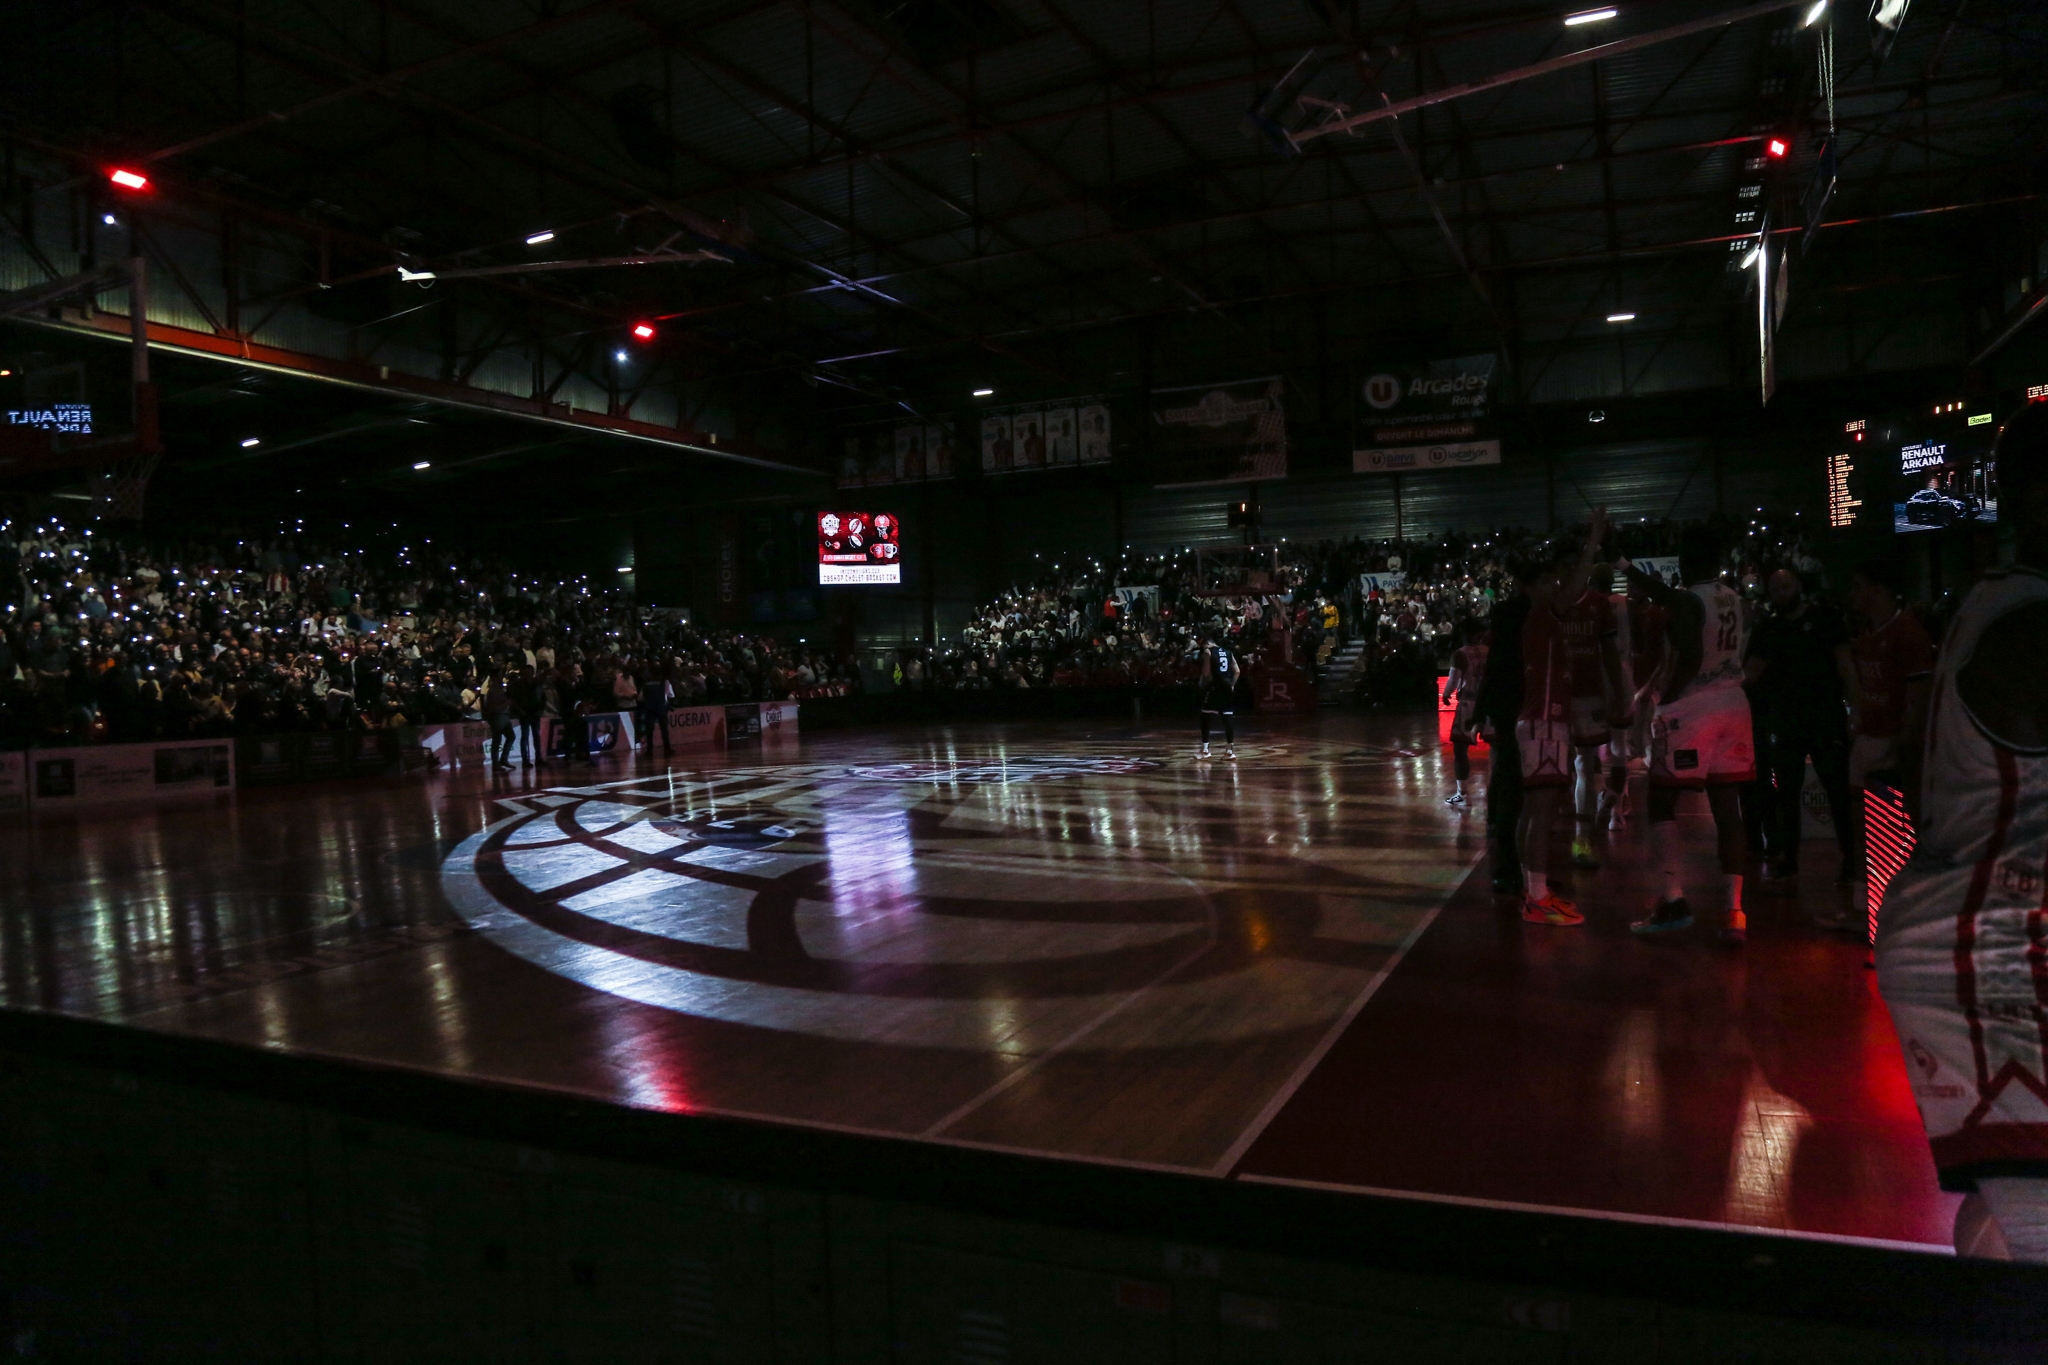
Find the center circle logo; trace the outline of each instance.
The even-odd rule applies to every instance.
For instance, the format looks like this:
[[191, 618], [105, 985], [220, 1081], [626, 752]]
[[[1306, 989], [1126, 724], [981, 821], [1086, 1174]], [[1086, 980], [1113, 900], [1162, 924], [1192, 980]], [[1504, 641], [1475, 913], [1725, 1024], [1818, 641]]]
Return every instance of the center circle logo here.
[[[1287, 857], [1249, 852], [1227, 839], [1206, 855], [1176, 817], [1148, 835], [1132, 823], [1144, 800], [1106, 802], [1084, 782], [1184, 781], [1160, 759], [1080, 754], [938, 763], [821, 764], [707, 773], [670, 785], [643, 778], [501, 799], [502, 815], [460, 843], [441, 863], [441, 889], [462, 919], [505, 951], [595, 991], [707, 1020], [854, 1042], [1029, 1055], [1060, 1045], [1117, 1048], [1114, 1030], [1065, 1045], [1095, 1019], [1171, 1009], [1185, 1045], [1309, 1027], [1329, 1015], [1328, 999], [1317, 992], [1271, 991], [1276, 964], [1243, 947], [1323, 973], [1331, 950], [1317, 938], [1323, 889], [1290, 889], [1302, 876]], [[1264, 857], [1274, 888], [1252, 890], [1248, 867]], [[1216, 1003], [1257, 994], [1257, 1009]]]
[[1393, 407], [1401, 400], [1403, 385], [1397, 377], [1385, 372], [1373, 375], [1364, 381], [1363, 394], [1369, 405], [1375, 410], [1384, 411]]

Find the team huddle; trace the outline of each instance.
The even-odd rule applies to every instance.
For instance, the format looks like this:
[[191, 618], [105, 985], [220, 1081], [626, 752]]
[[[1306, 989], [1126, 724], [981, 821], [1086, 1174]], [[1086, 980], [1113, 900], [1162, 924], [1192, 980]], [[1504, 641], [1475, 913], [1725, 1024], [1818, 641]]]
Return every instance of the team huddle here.
[[[1957, 1217], [1956, 1247], [1965, 1254], [2048, 1261], [2048, 860], [2048, 564], [2048, 403], [2023, 407], [1999, 433], [1997, 462], [2014, 533], [2009, 564], [1988, 570], [1954, 605], [1939, 650], [1902, 602], [1898, 555], [1859, 564], [1845, 598], [1863, 628], [1852, 639], [1840, 616], [1806, 599], [1797, 575], [1781, 569], [1768, 584], [1771, 611], [1757, 615], [1722, 579], [1721, 547], [1704, 527], [1685, 535], [1678, 588], [1626, 563], [1597, 564], [1605, 518], [1597, 514], [1585, 543], [1524, 567], [1521, 593], [1494, 605], [1489, 629], [1459, 649], [1442, 700], [1456, 700], [1454, 808], [1465, 806], [1470, 745], [1492, 742], [1486, 816], [1496, 892], [1519, 895], [1522, 919], [1543, 926], [1583, 925], [1586, 915], [1548, 883], [1552, 823], [1570, 790], [1573, 864], [1597, 869], [1594, 831], [1627, 827], [1627, 775], [1639, 766], [1648, 779], [1647, 843], [1658, 894], [1631, 929], [1640, 936], [1670, 935], [1695, 923], [1680, 867], [1676, 810], [1681, 793], [1703, 790], [1714, 819], [1721, 881], [1716, 930], [1724, 944], [1747, 942], [1743, 887], [1753, 827], [1765, 833], [1767, 888], [1790, 889], [1802, 834], [1799, 793], [1808, 761], [1827, 799], [1843, 861], [1838, 882], [1852, 887], [1864, 877], [1863, 794], [1883, 787], [1910, 813], [1909, 856], [1886, 884], [1875, 920], [1874, 961], [1943, 1188], [1969, 1194]], [[1858, 914], [1826, 926], [1864, 929]]]
[[1444, 698], [1459, 703], [1452, 731], [1458, 781], [1448, 804], [1464, 807], [1469, 746], [1489, 731], [1495, 740], [1489, 810], [1497, 891], [1521, 891], [1523, 919], [1551, 926], [1579, 926], [1585, 915], [1550, 885], [1550, 841], [1559, 805], [1569, 791], [1573, 823], [1572, 862], [1585, 871], [1599, 868], [1593, 832], [1624, 827], [1628, 813], [1627, 779], [1632, 764], [1647, 769], [1650, 791], [1648, 832], [1662, 882], [1658, 904], [1631, 927], [1643, 935], [1673, 932], [1694, 923], [1678, 865], [1676, 805], [1683, 791], [1706, 791], [1719, 830], [1725, 897], [1719, 933], [1732, 944], [1747, 937], [1740, 888], [1746, 845], [1735, 789], [1757, 777], [1749, 702], [1743, 690], [1748, 624], [1743, 601], [1718, 578], [1719, 547], [1703, 528], [1689, 534], [1679, 557], [1687, 588], [1674, 588], [1623, 560], [1614, 566], [1595, 562], [1606, 532], [1604, 513], [1597, 513], [1583, 547], [1557, 546], [1544, 562], [1529, 566], [1523, 593], [1495, 607], [1491, 631], [1456, 651]]

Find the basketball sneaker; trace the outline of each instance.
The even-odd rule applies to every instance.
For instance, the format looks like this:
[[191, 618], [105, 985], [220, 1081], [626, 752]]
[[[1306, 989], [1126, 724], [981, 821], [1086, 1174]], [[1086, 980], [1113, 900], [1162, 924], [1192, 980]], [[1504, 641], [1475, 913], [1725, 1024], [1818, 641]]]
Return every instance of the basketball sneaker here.
[[1741, 910], [1730, 910], [1718, 934], [1719, 942], [1729, 946], [1741, 946], [1747, 942], [1746, 914]]
[[1589, 838], [1581, 836], [1573, 839], [1571, 850], [1571, 859], [1575, 867], [1584, 870], [1599, 870], [1600, 863], [1594, 852]]
[[1554, 892], [1547, 892], [1541, 899], [1525, 897], [1521, 914], [1522, 919], [1526, 922], [1561, 927], [1577, 926], [1584, 924], [1584, 916], [1578, 912], [1574, 903], [1560, 897]]
[[1445, 799], [1444, 804], [1452, 808], [1463, 809], [1467, 807], [1469, 803], [1466, 797], [1462, 792], [1455, 791]]
[[1234, 745], [1226, 745], [1226, 754], [1227, 758], [1234, 761], [1237, 757]]
[[1641, 936], [1653, 936], [1682, 930], [1691, 927], [1694, 921], [1686, 901], [1682, 898], [1675, 900], [1660, 900], [1649, 917], [1631, 923], [1631, 932]]
[[1199, 751], [1198, 757], [1205, 759], [1212, 757], [1210, 746], [1207, 742], [1203, 742]]

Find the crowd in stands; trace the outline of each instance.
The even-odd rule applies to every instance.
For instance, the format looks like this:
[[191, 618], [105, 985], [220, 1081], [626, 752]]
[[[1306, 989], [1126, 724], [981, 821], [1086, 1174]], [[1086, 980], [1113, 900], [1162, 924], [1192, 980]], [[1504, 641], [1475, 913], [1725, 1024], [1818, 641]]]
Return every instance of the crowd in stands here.
[[734, 632], [700, 633], [676, 616], [641, 610], [616, 586], [525, 575], [500, 564], [435, 551], [430, 541], [381, 554], [316, 546], [297, 536], [185, 538], [169, 544], [137, 532], [72, 526], [47, 517], [35, 522], [0, 518], [0, 749], [306, 730], [392, 728], [479, 718], [486, 683], [495, 669], [516, 710], [537, 716], [626, 709], [651, 690], [679, 705], [829, 695], [858, 687], [856, 666], [812, 650]]
[[[1283, 544], [1253, 568], [1253, 557], [1188, 551], [1056, 564], [978, 609], [956, 640], [937, 650], [909, 650], [899, 668], [904, 688], [938, 690], [1193, 684], [1204, 640], [1231, 648], [1246, 664], [1285, 662], [1318, 676], [1339, 648], [1355, 640], [1363, 646], [1345, 684], [1367, 701], [1400, 702], [1422, 696], [1447, 664], [1461, 626], [1484, 618], [1523, 564], [1539, 553], [1548, 535], [1512, 528], [1473, 535], [1404, 540], [1344, 540]], [[1773, 568], [1792, 567], [1810, 576], [1820, 568], [1798, 530], [1753, 522], [1720, 526], [1730, 545], [1728, 572], [1754, 597]], [[1674, 556], [1683, 523], [1646, 521], [1617, 526], [1617, 543], [1632, 558]]]
[[[66, 525], [48, 516], [37, 522], [0, 520], [0, 748], [308, 730], [391, 728], [477, 718], [491, 671], [498, 670], [517, 710], [537, 716], [619, 708], [654, 690], [678, 705], [836, 695], [859, 689], [855, 663], [758, 635], [699, 631], [676, 616], [642, 609], [614, 585], [528, 575], [498, 563], [436, 551], [430, 541], [380, 553], [317, 546], [296, 535], [156, 541], [138, 532]], [[1229, 647], [1245, 665], [1289, 664], [1318, 677], [1343, 645], [1360, 644], [1340, 681], [1366, 702], [1411, 702], [1434, 684], [1464, 626], [1483, 617], [1546, 536], [1505, 529], [1473, 536], [1284, 544], [1260, 555], [1180, 552], [1056, 564], [979, 609], [953, 642], [903, 653], [896, 681], [910, 691], [1193, 685], [1205, 642]], [[1818, 569], [1798, 535], [1755, 523], [1730, 525], [1730, 574], [1755, 594], [1772, 568]], [[1672, 553], [1680, 525], [1644, 523], [1619, 527], [1620, 546], [1635, 558]]]

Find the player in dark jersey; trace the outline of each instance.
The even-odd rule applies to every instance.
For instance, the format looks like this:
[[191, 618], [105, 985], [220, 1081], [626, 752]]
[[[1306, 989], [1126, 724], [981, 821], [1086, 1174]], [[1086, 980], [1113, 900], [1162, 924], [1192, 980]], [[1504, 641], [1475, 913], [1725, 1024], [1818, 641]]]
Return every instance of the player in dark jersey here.
[[1220, 718], [1224, 732], [1227, 758], [1235, 760], [1234, 737], [1235, 699], [1243, 669], [1226, 646], [1205, 638], [1202, 643], [1202, 661], [1199, 679], [1201, 747], [1199, 757], [1206, 759], [1211, 757], [1210, 738], [1212, 716]]

